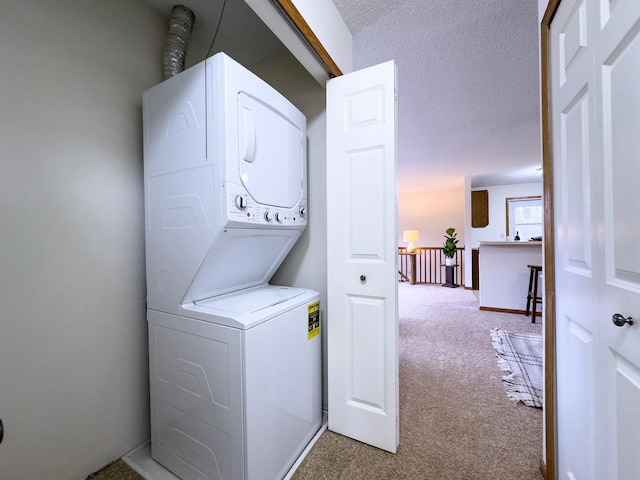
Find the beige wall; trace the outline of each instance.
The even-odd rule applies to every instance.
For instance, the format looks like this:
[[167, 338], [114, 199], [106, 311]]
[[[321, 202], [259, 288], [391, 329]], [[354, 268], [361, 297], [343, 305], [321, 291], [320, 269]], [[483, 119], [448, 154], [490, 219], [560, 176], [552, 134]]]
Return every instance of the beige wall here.
[[[469, 186], [448, 190], [420, 191], [400, 192], [398, 199], [398, 246], [408, 245], [403, 240], [403, 230], [418, 230], [420, 235], [419, 246], [440, 246], [444, 243], [443, 235], [447, 228], [454, 227], [460, 240], [459, 246], [465, 246], [465, 265], [471, 265], [471, 248], [477, 245], [477, 241], [491, 241], [504, 239], [504, 232], [506, 224], [505, 198], [515, 196], [542, 195], [542, 182], [495, 186], [480, 188], [489, 190], [489, 225], [484, 228], [470, 228], [470, 190]], [[471, 285], [471, 268], [465, 268], [465, 285]]]
[[0, 159], [2, 170], [0, 177], [0, 306], [0, 414], [5, 426], [4, 442], [0, 446], [0, 477], [8, 479], [80, 479], [148, 439], [148, 377], [145, 305], [141, 110], [141, 91], [160, 81], [160, 60], [167, 20], [136, 2], [121, 0], [107, 2], [24, 0], [6, 2], [0, 20], [0, 62], [3, 66], [0, 84]]
[[408, 245], [403, 240], [403, 230], [419, 230], [420, 240], [416, 245], [434, 247], [441, 246], [444, 242], [443, 236], [446, 229], [452, 227], [456, 229], [459, 246], [463, 246], [465, 242], [464, 237], [464, 187], [454, 189], [431, 191], [427, 190], [416, 192], [400, 192], [398, 199], [398, 246], [404, 246]]

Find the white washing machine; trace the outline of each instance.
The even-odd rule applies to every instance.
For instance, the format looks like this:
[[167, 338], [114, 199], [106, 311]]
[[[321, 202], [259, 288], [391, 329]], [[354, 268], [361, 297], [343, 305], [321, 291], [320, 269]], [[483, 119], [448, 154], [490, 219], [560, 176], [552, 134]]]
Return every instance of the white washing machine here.
[[152, 438], [152, 454], [154, 459], [183, 479], [239, 479], [262, 480], [283, 478], [321, 426], [321, 401], [319, 297], [316, 292], [289, 287], [259, 286], [246, 291], [230, 293], [195, 305], [193, 319], [152, 310], [149, 314]]
[[218, 54], [151, 89], [143, 97], [146, 260], [150, 357], [152, 458], [184, 480], [277, 480], [283, 477], [321, 426], [321, 371], [319, 294], [309, 290], [267, 284], [307, 225], [306, 184], [306, 119], [292, 104], [271, 87], [224, 54]]

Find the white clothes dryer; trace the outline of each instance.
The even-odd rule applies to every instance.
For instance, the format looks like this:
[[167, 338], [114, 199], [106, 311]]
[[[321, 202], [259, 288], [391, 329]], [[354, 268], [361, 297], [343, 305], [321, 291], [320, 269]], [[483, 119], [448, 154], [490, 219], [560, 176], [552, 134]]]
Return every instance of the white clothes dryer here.
[[306, 119], [300, 111], [275, 89], [222, 52], [146, 91], [143, 96], [146, 259], [147, 269], [147, 302], [150, 309], [179, 314], [180, 306], [239, 289], [267, 283], [302, 233], [307, 224], [306, 169]]

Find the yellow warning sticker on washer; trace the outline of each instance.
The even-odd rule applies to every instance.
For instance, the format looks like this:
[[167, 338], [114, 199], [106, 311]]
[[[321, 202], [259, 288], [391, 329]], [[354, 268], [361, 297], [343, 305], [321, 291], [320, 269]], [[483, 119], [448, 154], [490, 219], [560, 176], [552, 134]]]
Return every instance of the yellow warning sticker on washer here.
[[320, 301], [308, 304], [308, 340], [310, 340], [316, 336], [320, 333]]

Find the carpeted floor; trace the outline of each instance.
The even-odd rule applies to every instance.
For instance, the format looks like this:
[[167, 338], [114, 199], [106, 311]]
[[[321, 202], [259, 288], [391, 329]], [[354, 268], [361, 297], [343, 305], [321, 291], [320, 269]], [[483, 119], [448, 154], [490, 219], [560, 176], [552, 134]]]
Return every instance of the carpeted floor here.
[[143, 477], [129, 467], [126, 463], [121, 460], [117, 460], [91, 475], [86, 480], [143, 480]]
[[393, 455], [330, 432], [324, 434], [294, 475], [293, 480], [401, 479], [450, 480], [540, 480], [539, 465], [542, 448], [542, 410], [512, 403], [506, 396], [489, 332], [493, 327], [518, 332], [541, 332], [541, 324], [532, 324], [525, 316], [479, 311], [475, 293], [461, 288], [451, 289], [435, 285], [410, 285], [402, 282], [399, 286], [400, 307], [400, 445], [397, 453]]
[[[518, 332], [541, 332], [541, 324], [531, 324], [529, 318], [519, 315], [480, 311], [475, 293], [462, 288], [452, 289], [434, 285], [413, 285], [400, 282], [400, 446], [397, 454], [391, 454], [328, 431], [324, 433], [295, 474], [292, 480], [374, 480], [378, 479], [447, 480], [540, 480], [539, 465], [542, 448], [542, 410], [512, 403], [506, 396], [489, 332], [493, 327]], [[120, 461], [93, 476], [90, 480], [137, 480], [141, 478]]]

